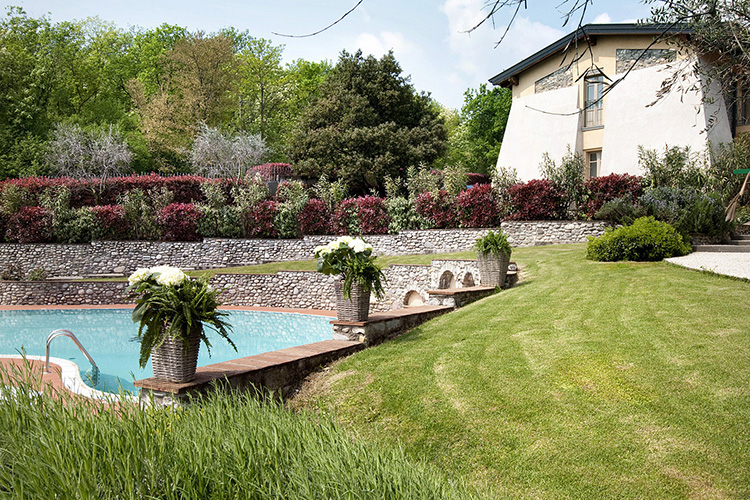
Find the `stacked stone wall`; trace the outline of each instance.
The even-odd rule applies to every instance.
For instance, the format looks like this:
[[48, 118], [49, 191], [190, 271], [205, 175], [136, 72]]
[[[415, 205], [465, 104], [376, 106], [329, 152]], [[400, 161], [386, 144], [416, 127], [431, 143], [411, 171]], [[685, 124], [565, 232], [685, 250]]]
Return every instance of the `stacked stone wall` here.
[[[0, 244], [0, 269], [12, 265], [18, 266], [24, 274], [36, 268], [44, 268], [51, 277], [73, 277], [103, 274], [128, 274], [138, 268], [164, 264], [184, 268], [196, 269], [250, 265], [268, 262], [311, 259], [315, 247], [329, 242], [335, 236], [306, 236], [301, 239], [290, 240], [268, 239], [206, 239], [200, 242], [97, 241], [81, 245], [51, 244]], [[396, 235], [377, 235], [365, 236], [378, 255], [403, 255], [456, 252], [471, 249], [476, 239], [487, 233], [488, 229], [448, 229], [444, 230], [405, 231]], [[502, 227], [513, 246], [531, 246], [543, 244], [585, 242], [588, 235], [598, 236], [603, 233], [606, 222], [533, 221], [529, 222], [503, 222]]]

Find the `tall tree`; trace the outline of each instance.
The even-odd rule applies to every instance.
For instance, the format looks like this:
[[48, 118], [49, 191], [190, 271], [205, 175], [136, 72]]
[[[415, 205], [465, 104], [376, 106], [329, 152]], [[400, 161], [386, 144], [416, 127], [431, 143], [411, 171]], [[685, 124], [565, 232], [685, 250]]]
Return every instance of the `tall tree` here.
[[506, 127], [511, 105], [512, 95], [510, 89], [495, 87], [489, 90], [486, 84], [482, 84], [477, 90], [467, 89], [464, 95], [464, 104], [461, 110], [461, 116], [464, 126], [466, 143], [470, 144], [468, 163], [469, 170], [481, 173], [489, 173], [496, 163]]
[[364, 192], [371, 188], [380, 188], [386, 176], [403, 177], [409, 166], [431, 162], [442, 154], [445, 148], [446, 132], [444, 121], [428, 95], [416, 92], [391, 52], [379, 59], [372, 56], [364, 57], [360, 51], [352, 55], [343, 51], [334, 69], [321, 86], [319, 96], [303, 114], [302, 119], [291, 140], [290, 156], [299, 174], [314, 178], [326, 175], [343, 179], [353, 192]]
[[189, 147], [201, 123], [211, 126], [219, 126], [230, 116], [234, 102], [232, 98], [238, 78], [232, 40], [224, 35], [207, 36], [201, 31], [176, 42], [173, 48], [164, 56], [163, 65], [164, 71], [160, 78], [157, 91], [149, 95], [146, 85], [140, 80], [134, 78], [129, 84], [129, 89], [141, 117], [143, 130], [152, 147], [165, 153], [162, 157], [162, 169], [166, 168], [165, 162], [184, 160], [184, 153]]

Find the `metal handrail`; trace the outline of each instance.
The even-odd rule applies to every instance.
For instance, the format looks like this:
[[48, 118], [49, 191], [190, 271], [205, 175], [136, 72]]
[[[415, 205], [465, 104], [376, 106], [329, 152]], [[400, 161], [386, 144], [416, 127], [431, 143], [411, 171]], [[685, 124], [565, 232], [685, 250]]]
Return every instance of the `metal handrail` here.
[[51, 373], [49, 368], [50, 348], [51, 341], [60, 336], [65, 336], [71, 339], [92, 365], [94, 369], [94, 373], [98, 373], [99, 369], [94, 360], [73, 333], [68, 330], [63, 329], [59, 329], [50, 333], [46, 342], [46, 352], [44, 373]]

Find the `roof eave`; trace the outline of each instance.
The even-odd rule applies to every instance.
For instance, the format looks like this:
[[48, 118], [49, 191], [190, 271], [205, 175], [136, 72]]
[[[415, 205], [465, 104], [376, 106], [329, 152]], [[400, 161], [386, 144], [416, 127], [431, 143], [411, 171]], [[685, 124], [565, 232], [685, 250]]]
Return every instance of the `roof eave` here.
[[571, 43], [585, 38], [603, 35], [620, 35], [624, 34], [643, 35], [686, 34], [692, 31], [684, 25], [666, 24], [652, 24], [646, 25], [631, 23], [622, 23], [618, 24], [592, 24], [584, 25], [509, 68], [489, 79], [490, 83], [508, 88], [517, 83], [519, 74], [540, 62], [558, 53]]

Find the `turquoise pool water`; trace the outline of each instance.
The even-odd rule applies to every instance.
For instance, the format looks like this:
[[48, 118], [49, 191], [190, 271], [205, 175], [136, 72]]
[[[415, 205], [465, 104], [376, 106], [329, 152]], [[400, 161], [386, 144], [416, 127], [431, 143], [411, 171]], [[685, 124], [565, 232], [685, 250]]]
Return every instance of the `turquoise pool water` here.
[[[29, 355], [45, 356], [45, 341], [50, 332], [57, 329], [67, 329], [75, 334], [100, 368], [99, 381], [93, 385], [89, 376], [91, 365], [70, 339], [62, 337], [51, 341], [51, 356], [71, 360], [79, 366], [82, 378], [95, 389], [117, 393], [121, 385], [124, 390], [134, 393], [138, 392], [131, 382], [140, 379], [150, 377], [152, 373], [150, 363], [142, 370], [138, 368], [139, 344], [134, 339], [137, 333], [137, 325], [131, 322], [131, 309], [88, 309], [84, 310], [40, 310], [0, 311], [0, 354], [17, 354], [22, 351]], [[229, 311], [229, 321], [233, 327], [232, 339], [238, 348], [236, 353], [229, 344], [209, 329], [208, 335], [212, 345], [210, 358], [204, 345], [201, 346], [198, 366], [219, 362], [333, 338], [329, 317], [302, 314], [250, 311]]]

